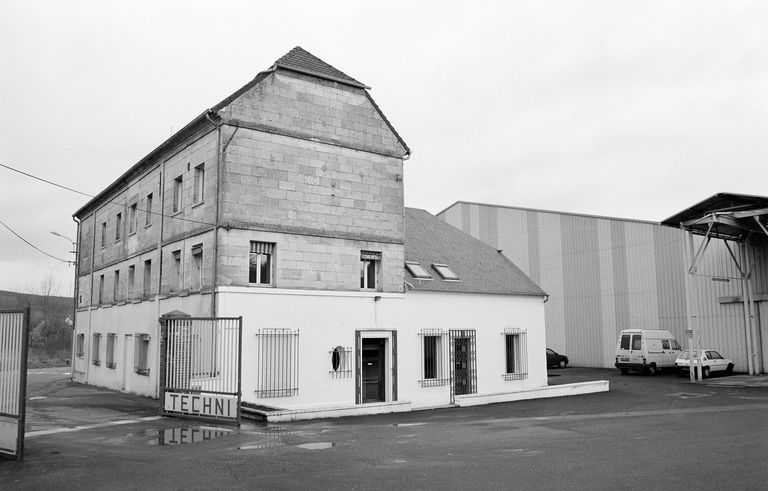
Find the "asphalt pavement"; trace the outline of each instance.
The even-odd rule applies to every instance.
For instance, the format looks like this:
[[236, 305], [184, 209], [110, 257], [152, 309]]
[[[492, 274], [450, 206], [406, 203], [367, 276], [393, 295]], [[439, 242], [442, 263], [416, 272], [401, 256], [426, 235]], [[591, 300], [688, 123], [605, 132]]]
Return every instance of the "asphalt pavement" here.
[[[768, 471], [762, 462], [768, 454], [768, 387], [695, 384], [671, 374], [621, 376], [617, 370], [570, 368], [550, 371], [550, 384], [609, 379], [611, 391], [605, 393], [459, 408], [267, 425], [247, 422], [239, 428], [212, 425], [192, 420], [160, 417], [156, 400], [70, 383], [65, 373], [30, 371], [25, 461], [0, 463], [2, 489], [278, 489], [447, 489], [667, 489], [703, 486], [710, 488], [764, 489]], [[714, 377], [711, 382], [739, 377]]]

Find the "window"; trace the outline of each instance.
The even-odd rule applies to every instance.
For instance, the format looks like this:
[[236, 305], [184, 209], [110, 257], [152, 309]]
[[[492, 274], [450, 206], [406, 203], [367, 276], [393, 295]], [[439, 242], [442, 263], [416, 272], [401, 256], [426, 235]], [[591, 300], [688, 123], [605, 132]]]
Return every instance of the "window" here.
[[99, 366], [101, 362], [99, 357], [100, 349], [100, 345], [101, 333], [94, 333], [92, 339], [92, 365]]
[[149, 375], [148, 355], [150, 338], [148, 334], [135, 334], [134, 370], [136, 374], [143, 375]]
[[204, 191], [205, 169], [204, 164], [201, 164], [194, 168], [194, 203], [202, 203], [204, 199]]
[[448, 332], [440, 330], [422, 330], [419, 334], [422, 340], [422, 377], [420, 383], [422, 387], [445, 385], [449, 380], [448, 357], [445, 351], [448, 345], [447, 338]]
[[447, 265], [443, 264], [432, 264], [432, 266], [444, 280], [453, 281], [461, 281], [457, 274], [450, 269]]
[[135, 203], [129, 207], [129, 212], [128, 216], [129, 222], [129, 234], [133, 234], [136, 232], [137, 218], [137, 204]]
[[142, 296], [145, 298], [149, 297], [151, 293], [151, 260], [145, 260], [144, 264], [143, 277], [143, 285]]
[[662, 349], [670, 349], [670, 344], [669, 340], [662, 340]]
[[103, 222], [102, 224], [101, 231], [101, 246], [103, 249], [106, 245], [107, 229], [107, 222]]
[[122, 217], [121, 213], [117, 213], [116, 218], [116, 222], [115, 241], [117, 242], [121, 240]]
[[84, 357], [84, 340], [85, 334], [83, 333], [79, 333], [78, 335], [77, 333], [76, 344], [76, 355], [79, 359]]
[[194, 290], [199, 290], [202, 286], [202, 273], [203, 255], [203, 251], [202, 244], [197, 244], [192, 247], [193, 268], [193, 272], [191, 278], [191, 288]]
[[634, 350], [641, 350], [641, 346], [642, 336], [640, 335], [633, 335], [632, 338], [632, 345], [631, 349]]
[[174, 272], [173, 270], [174, 278], [173, 277], [174, 283], [171, 287], [171, 291], [177, 291], [181, 290], [182, 286], [182, 277], [183, 279], [181, 264], [181, 250], [177, 250], [172, 252], [173, 258], [173, 264]]
[[337, 346], [332, 350], [330, 351], [331, 359], [331, 369], [329, 373], [331, 374], [333, 378], [350, 378], [352, 374], [351, 362], [352, 358], [352, 348], [350, 347]]
[[145, 226], [148, 226], [152, 224], [152, 214], [153, 194], [149, 193], [146, 198], [145, 213]]
[[298, 340], [299, 332], [286, 329], [264, 329], [257, 332], [256, 371], [255, 377], [256, 383], [255, 395], [262, 398], [295, 396], [298, 392], [298, 371], [299, 361]]
[[178, 176], [174, 181], [173, 190], [173, 213], [181, 212], [182, 206], [182, 176]]
[[431, 275], [417, 262], [410, 261], [406, 261], [405, 265], [407, 269], [414, 278], [419, 279], [431, 279]]
[[126, 287], [126, 296], [128, 299], [132, 299], [134, 295], [135, 289], [135, 265], [131, 265], [128, 269], [128, 283]]
[[379, 288], [378, 276], [379, 272], [379, 267], [381, 260], [381, 252], [371, 251], [361, 251], [360, 259], [361, 261], [360, 288], [366, 290], [378, 290]]
[[98, 302], [99, 306], [100, 305], [104, 303], [104, 276], [102, 273], [99, 278]]
[[272, 269], [273, 261], [272, 257], [274, 253], [275, 244], [262, 242], [251, 241], [251, 245], [249, 263], [249, 283], [263, 285], [272, 285]]
[[120, 272], [119, 270], [115, 270], [114, 274], [113, 291], [113, 302], [115, 302], [119, 301], [121, 297], [120, 294]]
[[630, 348], [630, 342], [631, 336], [629, 335], [622, 335], [620, 342], [620, 349], [625, 350], [629, 350]]
[[116, 339], [116, 333], [107, 333], [106, 355], [105, 360], [106, 367], [113, 370], [116, 366], [114, 359], [114, 351]]
[[527, 340], [526, 331], [521, 329], [505, 329], [504, 333], [505, 349], [505, 380], [517, 380], [527, 378], [528, 373], [527, 362]]

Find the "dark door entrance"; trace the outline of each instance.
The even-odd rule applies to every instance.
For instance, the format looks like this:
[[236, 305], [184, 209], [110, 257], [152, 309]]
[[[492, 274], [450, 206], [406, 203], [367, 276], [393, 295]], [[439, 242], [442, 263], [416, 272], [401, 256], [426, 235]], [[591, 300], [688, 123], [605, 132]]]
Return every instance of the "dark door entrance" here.
[[375, 338], [364, 338], [362, 341], [362, 403], [375, 402], [385, 402], [385, 339]]
[[451, 403], [455, 402], [454, 395], [472, 394], [476, 392], [475, 338], [475, 330], [450, 330], [451, 340], [452, 383]]

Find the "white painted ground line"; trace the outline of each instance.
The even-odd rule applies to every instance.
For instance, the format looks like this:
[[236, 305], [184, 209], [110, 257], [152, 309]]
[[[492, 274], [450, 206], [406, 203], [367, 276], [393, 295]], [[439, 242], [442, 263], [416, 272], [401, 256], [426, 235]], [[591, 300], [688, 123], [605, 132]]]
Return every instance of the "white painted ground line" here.
[[25, 433], [25, 437], [28, 438], [44, 435], [71, 432], [75, 432], [90, 429], [113, 426], [137, 423], [142, 422], [159, 420], [164, 416], [152, 416], [150, 417], [146, 417], [128, 420], [122, 420], [96, 424], [71, 427], [64, 427], [28, 432]]

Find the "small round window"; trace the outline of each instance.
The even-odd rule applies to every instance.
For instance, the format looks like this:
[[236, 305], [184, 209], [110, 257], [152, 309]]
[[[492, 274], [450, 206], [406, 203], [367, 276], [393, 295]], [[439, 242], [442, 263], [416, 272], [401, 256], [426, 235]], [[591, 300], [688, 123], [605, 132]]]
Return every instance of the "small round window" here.
[[331, 360], [332, 364], [332, 368], [334, 372], [338, 371], [340, 369], [342, 361], [342, 357], [344, 356], [344, 348], [338, 345], [332, 352], [332, 358]]

